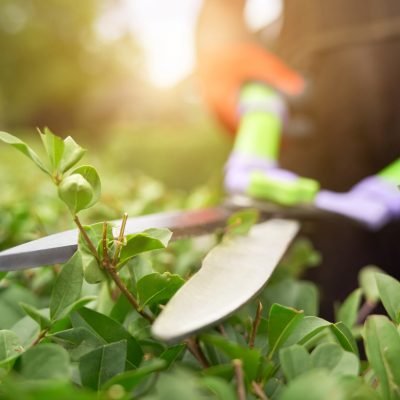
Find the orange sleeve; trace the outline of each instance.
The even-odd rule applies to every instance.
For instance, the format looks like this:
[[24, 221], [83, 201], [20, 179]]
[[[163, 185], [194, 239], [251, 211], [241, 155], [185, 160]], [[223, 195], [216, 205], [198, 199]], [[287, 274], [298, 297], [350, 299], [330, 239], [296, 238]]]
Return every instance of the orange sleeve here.
[[202, 94], [207, 104], [231, 133], [236, 131], [238, 123], [237, 103], [240, 87], [247, 81], [261, 81], [288, 95], [297, 95], [304, 89], [304, 80], [297, 72], [293, 70], [277, 57], [260, 46], [253, 43], [239, 43], [225, 48], [220, 51], [214, 50], [202, 56], [198, 63], [198, 73]]

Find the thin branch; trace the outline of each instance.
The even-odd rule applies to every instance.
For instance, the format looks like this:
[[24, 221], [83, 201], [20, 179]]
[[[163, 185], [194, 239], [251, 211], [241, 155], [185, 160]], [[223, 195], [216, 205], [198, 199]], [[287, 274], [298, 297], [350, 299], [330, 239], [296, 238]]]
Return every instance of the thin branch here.
[[128, 218], [128, 214], [126, 213], [124, 213], [120, 230], [119, 235], [117, 239], [117, 243], [113, 260], [112, 264], [115, 265], [117, 265], [118, 260], [121, 249], [123, 242], [125, 229], [126, 227], [126, 223]]
[[198, 342], [197, 338], [189, 338], [184, 341], [184, 342], [189, 350], [195, 358], [199, 361], [200, 365], [204, 368], [208, 368], [210, 365], [203, 352]]
[[252, 328], [249, 340], [249, 346], [250, 348], [254, 348], [255, 339], [257, 334], [258, 328], [261, 321], [262, 312], [263, 308], [261, 301], [259, 301], [258, 304], [254, 321], [252, 325]]
[[[106, 270], [122, 293], [125, 295], [128, 300], [132, 305], [137, 312], [150, 322], [154, 322], [154, 318], [143, 310], [141, 310], [139, 303], [126, 286], [119, 276], [115, 268], [114, 263], [111, 263], [109, 258], [107, 244], [107, 222], [104, 222], [103, 225], [102, 237], [103, 255], [103, 259], [100, 265]], [[127, 218], [127, 214], [125, 212], [122, 226], [120, 232], [118, 240], [122, 243]], [[116, 264], [118, 262], [118, 258], [115, 261]]]
[[109, 260], [107, 244], [107, 222], [104, 222], [103, 225], [102, 239], [103, 257], [103, 262], [108, 262]]
[[216, 328], [219, 333], [226, 338], [228, 338], [228, 336], [225, 329], [223, 324], [219, 324]]
[[76, 214], [74, 217], [74, 221], [83, 237], [87, 244], [91, 252], [98, 262], [101, 263], [99, 258], [98, 253], [93, 243], [87, 234], [86, 230], [85, 230], [80, 221], [78, 216]]
[[[121, 279], [116, 271], [114, 265], [110, 261], [108, 256], [106, 239], [107, 241], [107, 223], [105, 222], [103, 226], [103, 239], [102, 237], [103, 245], [103, 260], [100, 260], [98, 253], [95, 247], [81, 223], [77, 215], [74, 216], [74, 221], [78, 227], [79, 230], [93, 255], [101, 266], [108, 272], [112, 279], [121, 291], [139, 314], [141, 315], [151, 323], [154, 319], [151, 315], [140, 309], [139, 304], [135, 298], [125, 285]], [[123, 221], [123, 225], [121, 228], [119, 239], [119, 242], [122, 242], [124, 233], [127, 216], [125, 213]]]
[[48, 329], [43, 329], [39, 334], [38, 336], [32, 344], [32, 347], [35, 346], [40, 343], [42, 339], [44, 339], [48, 332]]
[[246, 400], [246, 394], [244, 382], [244, 377], [242, 365], [242, 360], [238, 359], [233, 359], [235, 360], [232, 360], [234, 368], [236, 381], [237, 391], [238, 400]]
[[154, 317], [149, 314], [140, 308], [140, 306], [136, 299], [128, 289], [123, 282], [116, 271], [114, 266], [108, 262], [103, 264], [104, 267], [120, 290], [124, 294], [135, 310], [147, 320], [151, 323], [154, 321]]
[[252, 381], [251, 385], [254, 393], [260, 400], [268, 400], [268, 398], [267, 396], [261, 387], [257, 382], [253, 381]]
[[357, 320], [356, 324], [362, 324], [370, 313], [373, 311], [377, 304], [376, 302], [373, 302], [366, 300], [360, 309], [358, 313]]

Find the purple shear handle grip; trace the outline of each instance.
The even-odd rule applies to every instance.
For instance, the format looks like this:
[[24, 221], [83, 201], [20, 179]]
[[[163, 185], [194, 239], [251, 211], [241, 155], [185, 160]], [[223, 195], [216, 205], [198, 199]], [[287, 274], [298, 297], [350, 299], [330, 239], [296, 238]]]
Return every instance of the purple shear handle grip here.
[[391, 220], [400, 217], [400, 191], [393, 185], [376, 176], [372, 176], [363, 180], [358, 184], [353, 187], [353, 189], [345, 193], [338, 193], [327, 191], [322, 191], [316, 196], [315, 205], [319, 208], [339, 213], [362, 222], [367, 225], [370, 229], [375, 230], [379, 229]]
[[[363, 180], [352, 188], [349, 192], [343, 193], [339, 193], [323, 190], [318, 193], [315, 199], [315, 206], [320, 209], [340, 214], [361, 222], [367, 226], [372, 230], [377, 230], [393, 219], [400, 218], [400, 190], [394, 185], [378, 176], [371, 176]], [[228, 193], [235, 194], [242, 194], [246, 193], [249, 187], [252, 174], [255, 171], [263, 173], [269, 178], [281, 182], [289, 182], [298, 179], [297, 175], [291, 172], [278, 168], [275, 161], [260, 157], [243, 154], [235, 151], [230, 157], [226, 165], [225, 187]]]

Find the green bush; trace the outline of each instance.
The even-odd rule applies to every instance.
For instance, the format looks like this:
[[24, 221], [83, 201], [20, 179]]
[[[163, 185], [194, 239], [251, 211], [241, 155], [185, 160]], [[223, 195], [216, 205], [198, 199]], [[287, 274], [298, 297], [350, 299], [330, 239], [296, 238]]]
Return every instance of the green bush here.
[[[151, 324], [163, 306], [198, 267], [202, 258], [218, 238], [211, 238], [206, 242], [188, 238], [169, 244], [171, 232], [166, 229], [152, 229], [133, 235], [124, 236], [124, 227], [115, 239], [108, 223], [82, 225], [80, 211], [94, 206], [100, 199], [102, 184], [93, 166], [76, 166], [85, 152], [71, 137], [63, 140], [46, 130], [41, 136], [46, 152], [46, 157], [40, 157], [28, 145], [11, 135], [1, 132], [0, 139], [22, 152], [47, 174], [58, 189], [59, 198], [64, 202], [80, 232], [78, 250], [64, 265], [0, 274], [0, 399], [7, 399], [189, 399], [400, 399], [400, 283], [375, 267], [367, 267], [360, 272], [360, 286], [336, 309], [336, 321], [330, 322], [318, 317], [318, 291], [315, 284], [299, 279], [304, 269], [318, 265], [319, 255], [306, 240], [300, 239], [294, 244], [259, 297], [217, 327], [176, 345], [169, 345], [153, 339], [150, 334]], [[23, 234], [35, 224], [29, 209], [14, 207], [0, 211], [5, 215], [0, 233], [0, 245], [4, 248], [29, 238]], [[57, 227], [56, 221], [63, 212], [57, 201], [46, 198], [46, 207], [52, 209], [46, 223]], [[230, 227], [241, 235], [249, 226], [249, 219], [240, 227], [234, 219]], [[378, 301], [382, 303], [388, 315], [370, 315]], [[164, 196], [164, 204], [177, 201]], [[202, 202], [207, 203], [209, 196], [204, 194]], [[103, 210], [93, 216], [108, 214]]]

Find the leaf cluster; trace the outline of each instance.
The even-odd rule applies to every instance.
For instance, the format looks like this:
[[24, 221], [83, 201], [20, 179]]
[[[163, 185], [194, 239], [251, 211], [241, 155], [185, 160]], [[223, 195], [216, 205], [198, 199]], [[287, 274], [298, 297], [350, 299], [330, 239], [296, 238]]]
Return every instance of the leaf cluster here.
[[[359, 274], [360, 287], [350, 294], [336, 309], [335, 322], [318, 317], [318, 291], [314, 284], [298, 278], [305, 269], [318, 263], [319, 255], [306, 240], [297, 241], [258, 298], [244, 307], [216, 328], [207, 331], [192, 340], [169, 346], [152, 338], [150, 332], [152, 321], [168, 301], [190, 276], [196, 266], [201, 252], [196, 241], [181, 241], [168, 246], [172, 233], [164, 229], [152, 229], [125, 237], [123, 220], [119, 230], [109, 224], [80, 225], [79, 249], [66, 264], [23, 274], [13, 273], [0, 275], [0, 399], [137, 399], [284, 399], [400, 399], [400, 371], [400, 283], [376, 267], [366, 267]], [[1, 133], [0, 139], [16, 148], [32, 160], [56, 184], [60, 198], [66, 203], [77, 223], [76, 214], [85, 207], [90, 207], [100, 197], [100, 181], [94, 167], [75, 167], [84, 152], [72, 139], [61, 140], [46, 130], [41, 136], [47, 153], [44, 161], [27, 145], [9, 134]], [[255, 212], [249, 211], [233, 216], [226, 230], [227, 235], [245, 234], [255, 221]], [[388, 315], [370, 315], [378, 303], [382, 304]]]
[[46, 154], [44, 160], [28, 145], [17, 137], [5, 132], [0, 132], [0, 140], [14, 147], [31, 160], [44, 172], [52, 178], [53, 182], [57, 185], [59, 196], [68, 207], [73, 215], [84, 209], [91, 207], [99, 200], [101, 192], [101, 186], [99, 177], [96, 170], [90, 165], [73, 168], [82, 158], [86, 150], [80, 146], [69, 136], [63, 140], [59, 137], [53, 134], [49, 129], [45, 128], [43, 134], [40, 130], [39, 132]]

